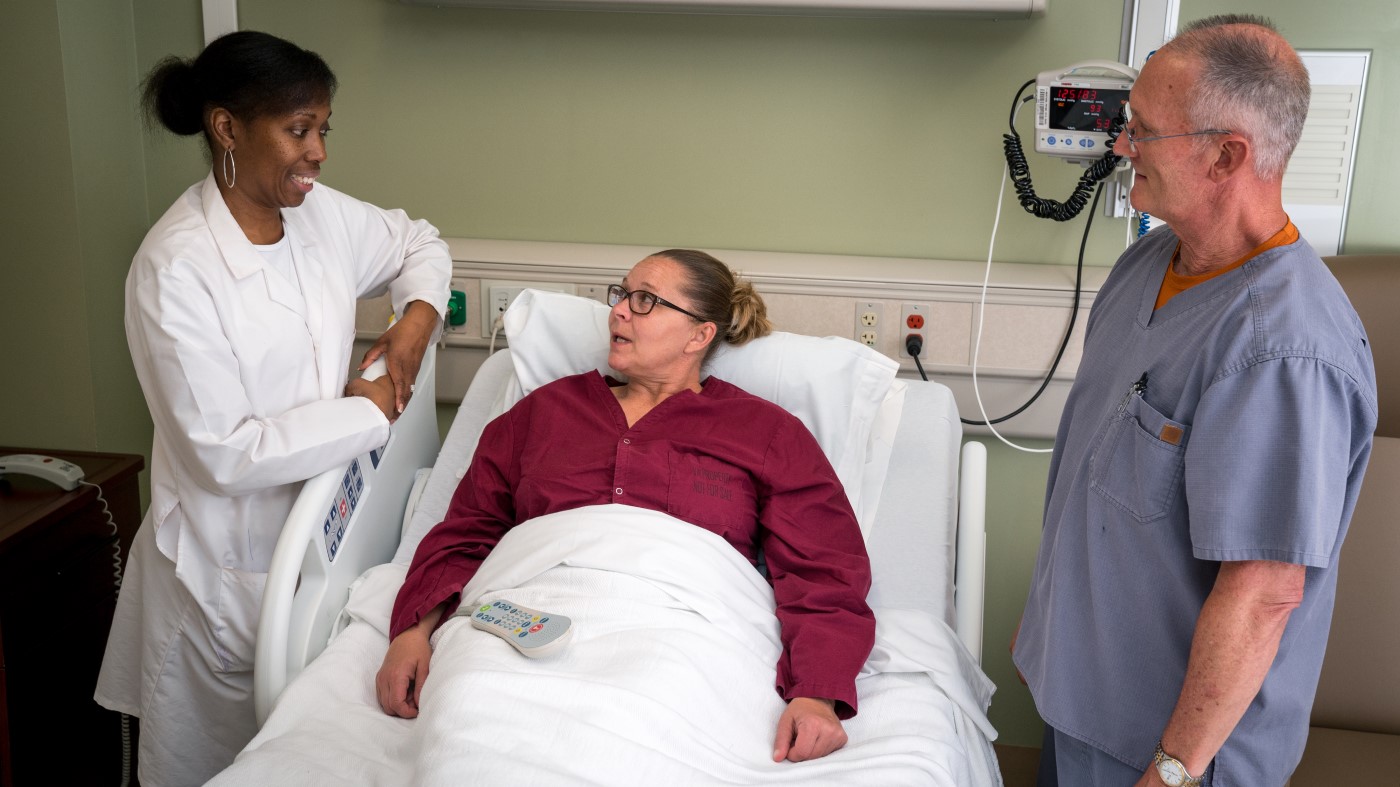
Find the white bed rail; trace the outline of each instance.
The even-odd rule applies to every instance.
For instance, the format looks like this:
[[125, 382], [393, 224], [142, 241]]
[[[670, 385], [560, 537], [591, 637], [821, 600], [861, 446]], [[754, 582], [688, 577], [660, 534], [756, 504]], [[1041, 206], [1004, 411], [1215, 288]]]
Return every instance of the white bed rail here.
[[978, 442], [968, 442], [962, 447], [959, 476], [958, 515], [954, 601], [956, 616], [956, 633], [978, 663], [982, 663], [983, 620], [984, 610], [986, 541], [985, 526], [985, 509], [987, 454], [985, 446]]
[[258, 629], [254, 674], [254, 695], [257, 723], [262, 726], [285, 685], [328, 645], [338, 613], [345, 605], [350, 584], [369, 567], [390, 562], [400, 539], [406, 504], [418, 470], [431, 467], [439, 450], [435, 395], [435, 347], [429, 346], [415, 384], [415, 393], [402, 415], [394, 423], [386, 445], [308, 480], [291, 510], [275, 550], [265, 588]]

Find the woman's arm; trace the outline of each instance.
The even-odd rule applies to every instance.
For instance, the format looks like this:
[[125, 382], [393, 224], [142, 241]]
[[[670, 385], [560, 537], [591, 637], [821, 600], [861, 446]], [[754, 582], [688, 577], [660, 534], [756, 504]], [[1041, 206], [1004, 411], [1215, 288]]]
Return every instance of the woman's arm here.
[[328, 188], [318, 187], [315, 210], [344, 234], [344, 252], [351, 256], [356, 297], [376, 297], [388, 289], [396, 321], [365, 355], [359, 368], [364, 369], [382, 355], [387, 355], [388, 374], [395, 386], [395, 412], [402, 412], [409, 398], [425, 349], [433, 339], [447, 310], [452, 266], [449, 249], [429, 222], [410, 219], [403, 210], [386, 210]]
[[516, 522], [514, 492], [519, 476], [514, 444], [515, 420], [521, 407], [502, 415], [487, 425], [480, 438], [471, 464], [458, 486], [443, 520], [427, 533], [417, 547], [407, 575], [395, 601], [389, 633], [391, 640], [422, 621], [432, 611], [440, 607], [444, 615], [450, 616], [458, 606], [460, 592], [501, 538]]
[[[241, 306], [228, 292], [214, 293], [224, 282], [205, 280], [206, 267], [182, 258], [156, 267], [153, 273], [127, 283], [126, 333], [141, 386], [156, 427], [188, 479], [215, 494], [238, 495], [303, 480], [383, 444], [389, 437], [389, 422], [373, 400], [359, 396], [326, 400], [315, 398], [280, 412], [261, 412], [255, 401], [291, 397], [271, 394], [266, 390], [251, 390], [246, 386], [275, 384], [288, 391], [314, 390], [315, 368], [309, 353], [303, 358], [275, 343], [286, 339], [270, 335], [264, 342], [256, 332], [277, 331], [276, 325], [226, 325], [220, 316]], [[236, 346], [265, 352], [252, 377]], [[224, 332], [233, 329], [250, 332], [232, 336]], [[137, 269], [151, 269], [138, 257]]]
[[856, 519], [838, 479], [814, 438], [796, 419], [779, 430], [768, 450], [760, 483], [761, 538], [773, 585], [784, 650], [778, 666], [778, 690], [790, 704], [780, 720], [775, 742], [774, 759], [798, 761], [825, 756], [847, 742], [839, 720], [856, 714], [855, 678], [874, 644], [875, 619], [865, 600], [870, 586], [870, 564]]

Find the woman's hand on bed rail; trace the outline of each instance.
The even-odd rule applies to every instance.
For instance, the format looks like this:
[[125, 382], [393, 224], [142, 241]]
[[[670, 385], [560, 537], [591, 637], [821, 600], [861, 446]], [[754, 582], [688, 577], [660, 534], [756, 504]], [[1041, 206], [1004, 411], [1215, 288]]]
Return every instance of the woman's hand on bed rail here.
[[388, 376], [394, 387], [394, 412], [402, 413], [412, 395], [412, 386], [416, 379], [425, 352], [440, 319], [435, 309], [424, 301], [412, 301], [405, 310], [405, 314], [394, 322], [366, 353], [359, 367], [361, 372], [382, 355], [386, 357]]
[[847, 736], [835, 712], [834, 701], [826, 699], [798, 697], [791, 700], [779, 721], [773, 756], [775, 763], [785, 759], [796, 762], [816, 759], [827, 755], [845, 745]]
[[376, 693], [379, 703], [386, 714], [406, 718], [417, 717], [422, 689], [429, 672], [429, 663], [432, 655], [430, 637], [443, 610], [440, 606], [421, 619], [414, 627], [404, 630], [391, 643], [375, 680]]

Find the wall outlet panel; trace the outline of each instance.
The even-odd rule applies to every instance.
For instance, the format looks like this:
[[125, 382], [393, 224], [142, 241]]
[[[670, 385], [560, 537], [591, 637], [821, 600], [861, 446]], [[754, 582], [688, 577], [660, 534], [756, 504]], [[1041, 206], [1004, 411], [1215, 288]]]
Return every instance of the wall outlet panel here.
[[504, 313], [517, 296], [525, 289], [536, 289], [577, 295], [576, 285], [554, 282], [532, 282], [489, 280], [481, 280], [482, 307], [481, 311], [482, 337], [489, 337], [498, 316]]
[[929, 332], [931, 316], [931, 305], [927, 303], [912, 303], [907, 302], [901, 303], [900, 312], [900, 322], [897, 327], [898, 337], [898, 353], [900, 358], [912, 359], [907, 349], [906, 340], [912, 334], [918, 334], [923, 342], [924, 348], [920, 355], [921, 359], [928, 357]]
[[[448, 324], [445, 328], [447, 335], [466, 335], [470, 327], [471, 311], [469, 306], [468, 309], [467, 320], [458, 325], [454, 325]], [[463, 292], [469, 294], [465, 301], [469, 304], [471, 300], [469, 295], [471, 290], [468, 279], [454, 277], [451, 281], [451, 290]]]
[[852, 338], [861, 343], [874, 348], [878, 343], [884, 304], [877, 301], [857, 301], [854, 306]]
[[608, 285], [583, 284], [578, 286], [576, 294], [580, 296], [594, 300], [607, 305], [608, 289]]

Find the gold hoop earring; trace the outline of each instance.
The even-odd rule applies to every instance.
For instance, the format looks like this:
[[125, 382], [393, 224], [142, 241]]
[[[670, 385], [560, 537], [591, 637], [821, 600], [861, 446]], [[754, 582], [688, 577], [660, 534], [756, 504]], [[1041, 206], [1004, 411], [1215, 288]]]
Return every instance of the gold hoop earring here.
[[[233, 152], [231, 148], [226, 148], [225, 154], [222, 161], [222, 167], [224, 179], [227, 187], [231, 189], [234, 188], [236, 181], [236, 162], [233, 156]], [[230, 177], [230, 169], [232, 169], [232, 177]]]

